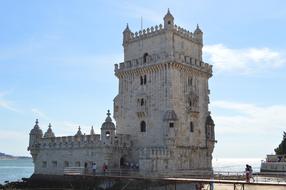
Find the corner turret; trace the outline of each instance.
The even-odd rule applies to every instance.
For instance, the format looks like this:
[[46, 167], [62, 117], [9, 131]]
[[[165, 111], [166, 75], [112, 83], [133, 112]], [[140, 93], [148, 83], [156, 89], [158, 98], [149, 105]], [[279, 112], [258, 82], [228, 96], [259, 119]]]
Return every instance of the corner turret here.
[[215, 131], [214, 129], [215, 125], [213, 120], [211, 116], [212, 115], [208, 115], [206, 119], [206, 130], [205, 128], [206, 134], [206, 146], [210, 148], [211, 148], [212, 151], [214, 147], [214, 145], [217, 141], [215, 139]]
[[164, 28], [167, 29], [172, 29], [174, 26], [174, 18], [172, 14], [171, 15], [169, 8], [167, 12], [167, 13], [164, 17]]
[[112, 121], [111, 117], [109, 116], [111, 115], [109, 110], [108, 109], [107, 116], [104, 123], [102, 124], [101, 131], [101, 139], [104, 144], [112, 144], [113, 139], [115, 135], [115, 125]]
[[30, 132], [30, 134], [28, 150], [32, 156], [34, 163], [35, 161], [40, 149], [39, 150], [40, 141], [43, 136], [43, 133], [39, 126], [39, 123], [37, 118], [35, 124], [33, 128]]
[[203, 44], [203, 33], [201, 29], [200, 30], [198, 23], [197, 26], [194, 32], [194, 36], [195, 40], [201, 44]]
[[30, 150], [34, 148], [37, 148], [37, 145], [39, 141], [43, 136], [43, 133], [39, 126], [38, 118], [37, 120], [36, 118], [35, 124], [33, 128], [30, 132], [30, 134], [29, 145], [28, 150]]
[[125, 30], [123, 32], [123, 46], [124, 46], [128, 43], [131, 38], [132, 33], [130, 29], [129, 28], [128, 24], [127, 23]]

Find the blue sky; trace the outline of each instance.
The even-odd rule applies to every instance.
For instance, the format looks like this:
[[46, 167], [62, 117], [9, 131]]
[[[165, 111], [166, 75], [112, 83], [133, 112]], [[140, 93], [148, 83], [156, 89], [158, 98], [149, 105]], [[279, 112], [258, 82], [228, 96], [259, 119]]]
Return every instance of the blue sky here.
[[67, 0], [31, 1], [10, 0], [12, 1], [0, 1], [0, 141], [0, 151], [17, 155], [28, 155], [27, 148], [30, 129], [33, 127], [35, 119], [39, 118], [41, 128], [45, 132], [50, 121], [56, 135], [72, 135], [76, 133], [78, 125], [82, 126], [82, 131], [88, 133], [92, 124], [98, 132], [105, 117], [107, 108], [112, 110], [113, 100], [117, 92], [118, 83], [116, 78], [113, 74], [114, 64], [123, 61], [122, 32], [128, 22], [132, 31], [140, 31], [140, 18], [143, 17], [143, 27], [149, 27], [163, 22], [163, 17], [169, 7], [175, 19], [175, 23], [191, 31], [199, 24], [204, 33], [204, 61], [214, 65], [214, 77], [210, 80], [211, 102], [210, 108], [216, 125], [216, 137], [218, 141], [214, 153], [214, 157], [225, 158], [237, 157], [242, 158], [259, 158], [263, 159], [266, 154], [273, 153], [273, 149], [278, 145], [282, 138], [282, 133], [286, 126], [286, 92], [285, 88], [286, 78], [286, 24], [286, 2], [282, 1], [228, 1], [224, 0], [218, 1], [205, 0], [199, 1], [190, 0], [186, 1], [90, 1], [86, 0], [78, 1]]

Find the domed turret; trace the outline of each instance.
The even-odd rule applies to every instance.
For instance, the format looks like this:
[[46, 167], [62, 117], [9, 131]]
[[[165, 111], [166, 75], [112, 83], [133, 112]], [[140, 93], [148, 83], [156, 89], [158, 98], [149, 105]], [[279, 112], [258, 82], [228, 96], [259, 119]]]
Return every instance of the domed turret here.
[[76, 132], [75, 136], [81, 136], [82, 134], [80, 126], [79, 125], [77, 133]]
[[109, 109], [107, 115], [107, 116], [104, 123], [102, 125], [101, 130], [115, 130], [115, 125], [112, 121], [111, 117], [109, 116], [111, 115]]
[[172, 14], [171, 15], [169, 8], [167, 12], [167, 13], [164, 17], [164, 28], [167, 29], [172, 29], [174, 25], [174, 18]]
[[35, 124], [33, 128], [30, 132], [29, 146], [28, 149], [29, 150], [33, 148], [35, 148], [36, 145], [43, 136], [43, 133], [39, 126], [39, 123], [37, 118]]
[[194, 32], [194, 37], [199, 43], [203, 44], [203, 33], [199, 27], [199, 25], [197, 25], [197, 27]]
[[49, 122], [48, 129], [44, 135], [45, 138], [48, 138], [55, 137], [55, 136], [51, 128], [51, 124]]
[[107, 116], [104, 123], [102, 124], [101, 131], [101, 139], [104, 144], [111, 144], [114, 136], [115, 134], [115, 125], [112, 121], [111, 117], [109, 116], [111, 115], [109, 110], [108, 109]]

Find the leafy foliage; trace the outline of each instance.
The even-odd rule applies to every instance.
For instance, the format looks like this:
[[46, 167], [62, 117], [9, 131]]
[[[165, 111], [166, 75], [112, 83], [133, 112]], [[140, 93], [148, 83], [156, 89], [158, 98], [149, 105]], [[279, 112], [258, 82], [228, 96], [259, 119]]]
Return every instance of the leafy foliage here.
[[282, 141], [276, 149], [274, 149], [274, 150], [276, 154], [277, 155], [286, 154], [286, 132], [283, 132], [283, 137]]

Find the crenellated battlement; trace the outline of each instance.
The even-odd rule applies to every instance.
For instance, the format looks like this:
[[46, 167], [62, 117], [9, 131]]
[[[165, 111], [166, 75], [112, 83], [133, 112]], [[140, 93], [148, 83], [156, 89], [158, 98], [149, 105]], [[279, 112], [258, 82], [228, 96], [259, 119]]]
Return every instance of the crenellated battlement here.
[[158, 25], [152, 26], [134, 33], [132, 32], [129, 33], [129, 39], [127, 42], [129, 43], [145, 39], [146, 38], [150, 38], [150, 37], [165, 33], [165, 32], [170, 31], [180, 36], [193, 42], [198, 43], [200, 42], [193, 33], [179, 26], [175, 25], [170, 28], [164, 28], [162, 24], [160, 24]]
[[[74, 148], [95, 147], [99, 146], [103, 146], [105, 145], [102, 140], [101, 142], [100, 136], [99, 134], [96, 134], [92, 135], [88, 135], [72, 136], [52, 137], [45, 138], [45, 137], [40, 139], [38, 143], [39, 143], [39, 148], [42, 149], [57, 149]], [[118, 146], [129, 147], [131, 144], [131, 140], [130, 135], [121, 134], [117, 134], [113, 139], [109, 139], [112, 141], [110, 142], [109, 146], [115, 145], [113, 146]]]
[[184, 66], [205, 72], [211, 75], [212, 73], [212, 65], [209, 64], [194, 58], [179, 53], [175, 53], [173, 57], [171, 55], [164, 52], [165, 53], [147, 55], [149, 56], [146, 57], [146, 62], [143, 61], [143, 57], [138, 58], [136, 59], [130, 60], [117, 64], [115, 64], [115, 74], [119, 74], [121, 72], [127, 71], [129, 70], [141, 68], [154, 65], [168, 62], [179, 63], [183, 64]]

